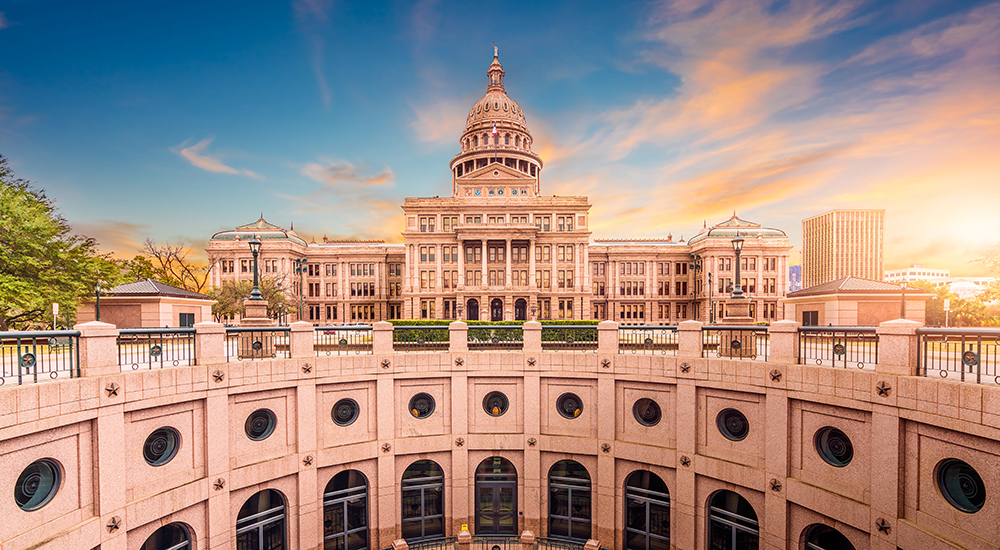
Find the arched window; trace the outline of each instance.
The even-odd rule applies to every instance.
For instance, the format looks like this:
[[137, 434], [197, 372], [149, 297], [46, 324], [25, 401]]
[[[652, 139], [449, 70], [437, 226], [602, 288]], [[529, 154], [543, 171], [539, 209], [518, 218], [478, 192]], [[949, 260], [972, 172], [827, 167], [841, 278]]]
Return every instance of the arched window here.
[[507, 460], [501, 457], [490, 457], [481, 462], [476, 472], [475, 484], [476, 496], [476, 535], [514, 535], [518, 534], [517, 513], [517, 474], [513, 465]]
[[504, 139], [505, 143], [503, 144], [507, 145], [510, 145], [510, 136], [509, 134], [505, 134]]
[[360, 550], [367, 550], [369, 537], [368, 532], [367, 480], [361, 472], [354, 470], [348, 470], [337, 474], [326, 486], [323, 497], [323, 529], [325, 550], [341, 549]]
[[499, 145], [499, 134], [493, 136], [493, 144], [495, 145]]
[[756, 514], [751, 505], [742, 497], [736, 493], [726, 490], [722, 490], [714, 494], [710, 501], [709, 508], [710, 527], [709, 532], [709, 549], [714, 550], [754, 550], [759, 548], [759, 526]]
[[429, 460], [420, 460], [410, 465], [404, 472], [402, 478], [402, 535], [407, 542], [442, 537], [444, 533], [443, 483], [444, 479], [443, 472], [439, 465]]
[[161, 527], [155, 531], [146, 540], [140, 548], [140, 550], [189, 550], [191, 546], [190, 534], [185, 526], [179, 523], [171, 523]]
[[627, 550], [670, 550], [670, 499], [668, 489], [660, 477], [648, 471], [639, 470], [630, 474], [626, 480], [625, 495], [625, 546]]
[[806, 550], [854, 550], [854, 546], [843, 534], [828, 526], [819, 524], [815, 524], [807, 528], [806, 541], [805, 546]]
[[520, 147], [520, 136], [515, 136], [515, 145], [516, 147]]
[[553, 465], [549, 472], [549, 528], [548, 532], [550, 537], [567, 539], [584, 543], [591, 538], [591, 481], [587, 470], [580, 464], [571, 460], [562, 460]]
[[473, 145], [477, 147], [478, 147], [479, 143], [479, 139], [478, 136], [474, 136], [473, 139]]
[[284, 497], [276, 490], [264, 490], [255, 494], [246, 501], [239, 512], [236, 524], [236, 544], [237, 550], [285, 550], [285, 521], [286, 509]]

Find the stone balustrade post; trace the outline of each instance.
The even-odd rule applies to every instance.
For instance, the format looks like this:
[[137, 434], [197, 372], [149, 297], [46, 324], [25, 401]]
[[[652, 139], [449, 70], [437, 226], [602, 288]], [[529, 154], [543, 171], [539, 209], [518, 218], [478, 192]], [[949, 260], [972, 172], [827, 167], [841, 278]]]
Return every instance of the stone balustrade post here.
[[468, 352], [468, 323], [461, 321], [454, 321], [449, 324], [449, 351], [452, 353], [464, 353]]
[[403, 539], [398, 539], [393, 541], [391, 546], [392, 550], [408, 550], [408, 546], [407, 542]]
[[802, 325], [795, 321], [785, 320], [772, 323], [768, 329], [769, 337], [769, 349], [768, 358], [769, 362], [792, 364], [797, 364], [799, 355], [799, 335], [798, 328]]
[[619, 350], [619, 323], [612, 321], [601, 321], [598, 325], [598, 353], [611, 354], [618, 354]]
[[876, 366], [876, 371], [891, 374], [913, 376], [918, 374], [917, 364], [919, 349], [919, 340], [916, 330], [924, 325], [915, 321], [897, 319], [880, 323], [876, 331], [879, 340], [878, 345], [878, 360]]
[[536, 540], [536, 538], [532, 531], [528, 530], [525, 530], [520, 537], [521, 550], [533, 550]]
[[315, 355], [314, 347], [315, 335], [315, 328], [311, 323], [303, 321], [298, 321], [290, 324], [289, 339], [290, 350], [290, 358], [309, 358]]
[[528, 353], [542, 353], [542, 324], [537, 321], [528, 321], [523, 324], [523, 352]]
[[589, 539], [584, 546], [584, 550], [600, 550], [600, 541], [593, 539]]
[[702, 332], [703, 323], [699, 321], [689, 320], [678, 323], [678, 335], [679, 339], [678, 350], [678, 357], [684, 357], [693, 358], [702, 356], [703, 337]]
[[196, 365], [206, 365], [217, 364], [226, 362], [226, 329], [224, 324], [208, 321], [194, 324], [195, 334], [195, 343]]
[[122, 372], [118, 364], [117, 338], [120, 333], [115, 325], [97, 321], [92, 321], [75, 325], [74, 330], [80, 331], [79, 346], [80, 374], [84, 377], [105, 376]]
[[372, 336], [373, 350], [373, 354], [377, 355], [382, 354], [392, 354], [394, 350], [393, 345], [393, 325], [385, 321], [381, 321], [373, 324], [373, 332]]
[[463, 523], [462, 528], [457, 537], [458, 549], [461, 550], [469, 550], [471, 546], [472, 536], [468, 529], [467, 525]]

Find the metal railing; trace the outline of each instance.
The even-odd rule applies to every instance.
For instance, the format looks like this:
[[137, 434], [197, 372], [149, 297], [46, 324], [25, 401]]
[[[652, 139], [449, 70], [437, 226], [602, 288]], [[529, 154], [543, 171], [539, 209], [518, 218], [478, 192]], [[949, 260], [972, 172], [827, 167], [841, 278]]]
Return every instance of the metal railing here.
[[416, 541], [412, 543], [408, 543], [408, 550], [453, 550], [457, 549], [457, 537], [452, 536], [422, 541]]
[[469, 351], [523, 351], [523, 330], [521, 326], [513, 325], [473, 325], [468, 327], [467, 343]]
[[471, 550], [520, 550], [521, 545], [519, 537], [514, 535], [508, 536], [498, 535], [490, 536], [484, 535], [482, 536], [476, 535], [472, 537], [471, 546]]
[[917, 372], [924, 376], [931, 376], [983, 383], [1000, 384], [1000, 329], [980, 328], [919, 328], [917, 331], [919, 346]]
[[598, 330], [597, 325], [543, 325], [541, 337], [543, 351], [593, 352], [597, 354], [598, 344]]
[[195, 329], [191, 327], [184, 328], [143, 328], [121, 329], [117, 339], [118, 363], [123, 371], [132, 370], [160, 368], [172, 366], [190, 366], [196, 364]]
[[676, 326], [629, 326], [621, 325], [618, 331], [618, 349], [620, 354], [626, 353], [652, 355], [677, 355], [679, 344], [679, 337]]
[[313, 345], [316, 356], [373, 354], [372, 333], [372, 326], [366, 325], [356, 325], [354, 326], [336, 326], [316, 327], [314, 333], [314, 340]]
[[398, 352], [437, 351], [448, 351], [450, 344], [450, 330], [448, 326], [393, 326], [393, 351]]
[[843, 366], [845, 368], [849, 365], [862, 369], [878, 363], [878, 337], [875, 327], [829, 327], [799, 326], [798, 364], [813, 362], [817, 365]]
[[766, 361], [769, 347], [769, 338], [767, 326], [733, 326], [711, 325], [702, 327], [702, 356], [707, 358], [712, 356], [739, 359], [759, 360]]
[[234, 360], [240, 361], [245, 360], [283, 358], [290, 358], [290, 327], [286, 326], [276, 327], [226, 327], [225, 345], [227, 362]]
[[0, 386], [16, 383], [18, 384], [38, 382], [41, 374], [43, 379], [57, 379], [63, 376], [70, 378], [81, 376], [80, 368], [79, 331], [13, 331], [0, 333]]
[[536, 537], [535, 548], [537, 550], [581, 550], [586, 544], [563, 539], [540, 537]]

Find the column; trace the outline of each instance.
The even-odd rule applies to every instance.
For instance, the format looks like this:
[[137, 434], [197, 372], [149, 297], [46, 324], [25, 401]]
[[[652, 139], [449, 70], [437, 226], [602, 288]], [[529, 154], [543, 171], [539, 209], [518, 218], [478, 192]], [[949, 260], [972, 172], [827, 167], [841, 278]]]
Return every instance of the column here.
[[[533, 239], [529, 241], [529, 289], [533, 290], [537, 289], [535, 274], [536, 268], [535, 252], [536, 248], [536, 241]], [[530, 303], [529, 305], [529, 311], [530, 309]]]
[[488, 270], [487, 266], [488, 248], [488, 243], [487, 239], [481, 239], [481, 267], [482, 271], [481, 276], [481, 287], [487, 287], [488, 283]]
[[512, 274], [511, 255], [512, 243], [510, 238], [505, 240], [506, 251], [506, 255], [505, 260], [506, 260], [505, 271], [505, 289], [511, 289], [512, 285]]
[[583, 255], [583, 264], [582, 283], [585, 289], [591, 289], [591, 271], [589, 259], [589, 244], [582, 245]]
[[458, 240], [458, 248], [459, 252], [458, 265], [458, 282], [457, 282], [459, 289], [464, 289], [464, 285], [466, 284], [464, 270], [465, 272], [465, 263], [464, 265], [465, 252], [464, 243], [460, 240]]
[[442, 245], [440, 244], [435, 245], [436, 255], [436, 267], [435, 274], [436, 280], [434, 292], [437, 296], [435, 298], [435, 318], [443, 318], [444, 311], [443, 306], [443, 280], [442, 257]]
[[405, 248], [405, 259], [403, 281], [404, 290], [408, 293], [412, 292], [410, 273], [412, 263], [411, 254], [412, 245], [406, 243]]

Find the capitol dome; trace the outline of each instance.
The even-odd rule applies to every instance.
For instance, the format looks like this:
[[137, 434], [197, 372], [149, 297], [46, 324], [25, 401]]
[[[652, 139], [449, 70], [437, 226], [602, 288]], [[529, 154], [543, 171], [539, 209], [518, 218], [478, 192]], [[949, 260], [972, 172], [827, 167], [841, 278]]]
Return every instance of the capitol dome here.
[[503, 84], [504, 71], [496, 56], [488, 70], [489, 83], [486, 95], [473, 105], [468, 114], [466, 128], [470, 129], [481, 124], [491, 126], [495, 123], [499, 126], [512, 126], [526, 130], [526, 122], [524, 114], [519, 105], [507, 96]]

